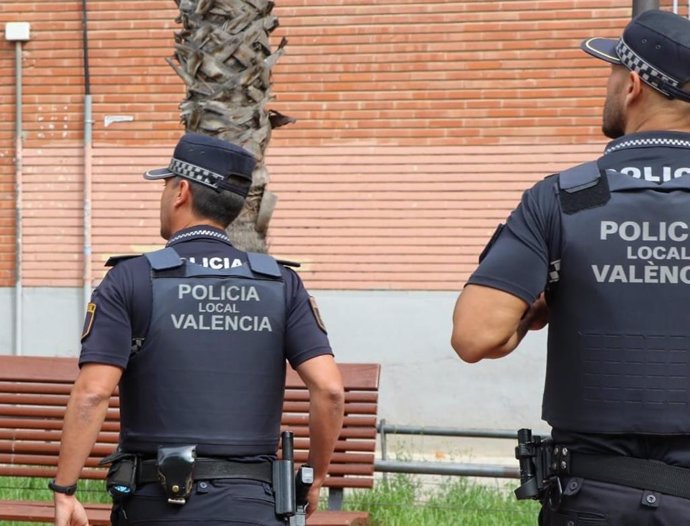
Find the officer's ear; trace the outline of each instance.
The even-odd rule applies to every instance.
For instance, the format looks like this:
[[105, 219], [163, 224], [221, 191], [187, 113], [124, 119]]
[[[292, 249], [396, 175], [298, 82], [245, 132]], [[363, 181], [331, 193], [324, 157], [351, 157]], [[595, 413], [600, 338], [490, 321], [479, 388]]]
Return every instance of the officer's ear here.
[[190, 182], [184, 178], [180, 178], [180, 181], [176, 191], [174, 202], [174, 206], [178, 208], [182, 206], [191, 204], [191, 193]]
[[626, 107], [630, 107], [640, 101], [643, 93], [643, 81], [637, 72], [629, 71], [627, 80], [625, 87], [624, 101]]

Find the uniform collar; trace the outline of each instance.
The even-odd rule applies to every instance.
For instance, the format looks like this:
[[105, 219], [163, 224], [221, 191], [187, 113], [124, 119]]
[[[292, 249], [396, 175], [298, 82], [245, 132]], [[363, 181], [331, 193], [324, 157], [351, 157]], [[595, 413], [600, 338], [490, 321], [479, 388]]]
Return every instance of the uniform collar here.
[[690, 149], [690, 133], [670, 131], [659, 131], [655, 132], [643, 132], [626, 135], [608, 143], [603, 155], [618, 151], [640, 148], [655, 147], [665, 147]]
[[207, 239], [225, 242], [225, 243], [230, 244], [232, 243], [226, 233], [222, 230], [208, 225], [198, 225], [196, 226], [187, 228], [175, 232], [167, 243], [166, 247], [179, 243], [192, 240]]

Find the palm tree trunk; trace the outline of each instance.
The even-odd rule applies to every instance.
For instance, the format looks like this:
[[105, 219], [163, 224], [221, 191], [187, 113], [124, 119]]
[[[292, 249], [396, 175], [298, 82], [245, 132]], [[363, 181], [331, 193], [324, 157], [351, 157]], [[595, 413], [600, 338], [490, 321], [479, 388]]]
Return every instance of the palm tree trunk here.
[[243, 211], [230, 227], [228, 232], [235, 245], [242, 250], [267, 252], [266, 232], [276, 198], [265, 188], [269, 178], [264, 163], [264, 155], [273, 128], [294, 120], [267, 109], [267, 105], [271, 99], [271, 69], [283, 52], [285, 38], [274, 53], [270, 48], [269, 35], [278, 25], [277, 17], [272, 14], [273, 2], [266, 0], [175, 0], [180, 12], [177, 22], [182, 23], [182, 29], [175, 33], [175, 55], [168, 62], [187, 85], [187, 95], [180, 105], [181, 120], [187, 130], [215, 136], [246, 148], [257, 158], [257, 167], [253, 175], [253, 182]]

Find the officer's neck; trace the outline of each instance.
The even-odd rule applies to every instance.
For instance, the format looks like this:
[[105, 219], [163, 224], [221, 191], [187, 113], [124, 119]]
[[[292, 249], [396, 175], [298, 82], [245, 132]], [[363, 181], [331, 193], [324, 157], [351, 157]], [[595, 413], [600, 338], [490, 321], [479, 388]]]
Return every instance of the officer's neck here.
[[189, 216], [185, 218], [178, 218], [171, 226], [171, 238], [178, 232], [184, 230], [196, 228], [205, 228], [212, 227], [225, 232], [225, 227], [222, 225], [210, 219], [194, 216]]
[[678, 101], [673, 101], [668, 103], [651, 105], [647, 106], [644, 111], [630, 111], [627, 116], [625, 130], [625, 135], [642, 132], [676, 131], [690, 133], [690, 103]]

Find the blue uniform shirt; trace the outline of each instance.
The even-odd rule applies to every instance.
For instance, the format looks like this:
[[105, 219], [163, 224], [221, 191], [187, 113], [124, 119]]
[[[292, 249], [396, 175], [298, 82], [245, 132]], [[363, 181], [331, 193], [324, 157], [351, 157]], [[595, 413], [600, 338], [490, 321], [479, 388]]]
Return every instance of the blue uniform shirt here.
[[[85, 324], [79, 364], [98, 363], [112, 365], [126, 369], [130, 355], [138, 347], [148, 331], [152, 307], [152, 287], [150, 277], [150, 267], [145, 257], [141, 256], [123, 261], [110, 270], [92, 295], [91, 303]], [[320, 355], [333, 354], [328, 339], [314, 306], [298, 275], [288, 268], [281, 266], [286, 293], [287, 315], [284, 348], [285, 356], [293, 368], [310, 359]], [[247, 264], [245, 253], [233, 247], [224, 231], [208, 226], [198, 226], [176, 232], [167, 244], [175, 248], [179, 255], [196, 263], [213, 268], [220, 268]]]
[[[513, 212], [467, 283], [495, 288], [512, 294], [531, 304], [545, 288], [550, 280], [558, 280], [558, 264], [561, 238], [560, 211], [555, 176], [550, 176], [536, 184], [524, 193], [520, 204]], [[613, 169], [631, 176], [662, 184], [675, 178], [690, 176], [690, 134], [679, 132], [644, 132], [628, 135], [610, 142], [598, 161], [600, 169]], [[552, 435], [557, 442], [583, 452], [624, 454], [662, 460], [671, 463], [690, 467], [690, 436], [604, 435], [576, 433], [561, 429], [554, 429]], [[625, 307], [632, 310], [634, 304]]]

